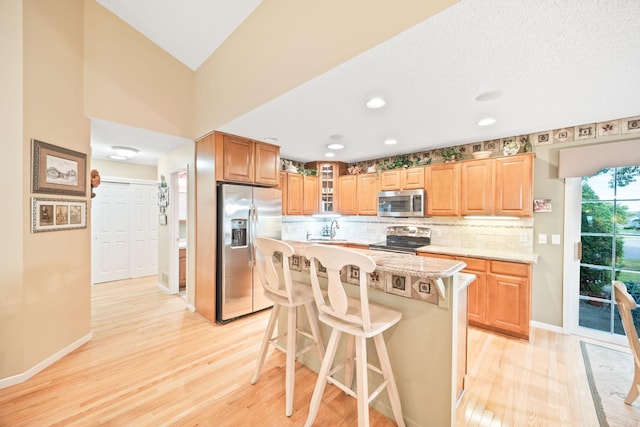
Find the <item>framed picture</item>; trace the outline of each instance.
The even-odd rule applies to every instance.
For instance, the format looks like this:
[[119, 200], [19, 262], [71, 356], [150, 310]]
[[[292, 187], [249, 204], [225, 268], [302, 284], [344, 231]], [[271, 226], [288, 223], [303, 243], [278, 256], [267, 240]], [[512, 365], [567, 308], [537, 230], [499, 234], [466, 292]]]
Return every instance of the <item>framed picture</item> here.
[[35, 233], [39, 232], [86, 228], [86, 201], [40, 198], [34, 197], [32, 200], [32, 232]]
[[32, 142], [32, 191], [35, 193], [45, 193], [63, 195], [82, 196], [86, 196], [86, 154], [81, 153], [33, 139]]

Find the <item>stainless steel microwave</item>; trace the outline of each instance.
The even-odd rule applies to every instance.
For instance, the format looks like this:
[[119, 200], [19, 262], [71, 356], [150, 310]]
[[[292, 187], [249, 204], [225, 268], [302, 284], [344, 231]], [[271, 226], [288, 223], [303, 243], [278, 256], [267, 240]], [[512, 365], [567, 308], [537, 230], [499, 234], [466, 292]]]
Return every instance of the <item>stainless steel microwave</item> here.
[[425, 217], [426, 201], [425, 189], [417, 189], [415, 190], [388, 191], [378, 192], [378, 216], [395, 217]]

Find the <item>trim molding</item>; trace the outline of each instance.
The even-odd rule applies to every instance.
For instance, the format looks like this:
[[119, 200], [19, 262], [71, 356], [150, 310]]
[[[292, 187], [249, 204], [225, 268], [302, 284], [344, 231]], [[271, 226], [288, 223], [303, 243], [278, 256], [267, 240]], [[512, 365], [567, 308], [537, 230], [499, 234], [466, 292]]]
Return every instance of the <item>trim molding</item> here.
[[555, 332], [561, 334], [568, 334], [568, 332], [562, 327], [545, 323], [536, 321], [530, 321], [530, 327], [533, 328], [541, 329], [550, 331]]
[[20, 374], [5, 378], [0, 379], [0, 389], [1, 389], [22, 383], [38, 373], [42, 371], [92, 339], [92, 331], [90, 333], [52, 355]]

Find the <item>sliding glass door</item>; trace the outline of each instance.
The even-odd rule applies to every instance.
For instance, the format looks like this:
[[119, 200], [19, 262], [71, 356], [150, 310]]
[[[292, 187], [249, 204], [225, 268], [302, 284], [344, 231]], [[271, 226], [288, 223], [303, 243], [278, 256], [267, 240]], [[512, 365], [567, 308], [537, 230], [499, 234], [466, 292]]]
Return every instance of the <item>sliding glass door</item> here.
[[[624, 283], [631, 294], [640, 302], [640, 166], [603, 169], [591, 177], [583, 177], [582, 182], [581, 225], [580, 237], [582, 249], [579, 278], [578, 326], [610, 335], [625, 335], [614, 300], [611, 282], [616, 279]], [[640, 309], [633, 315], [636, 326], [640, 328]]]

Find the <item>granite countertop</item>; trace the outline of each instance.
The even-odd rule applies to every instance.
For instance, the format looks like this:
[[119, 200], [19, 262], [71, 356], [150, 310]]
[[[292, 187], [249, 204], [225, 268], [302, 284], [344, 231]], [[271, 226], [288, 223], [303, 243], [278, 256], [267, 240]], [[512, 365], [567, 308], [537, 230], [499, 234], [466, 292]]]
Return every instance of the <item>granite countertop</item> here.
[[510, 251], [505, 251], [482, 248], [446, 247], [440, 246], [430, 245], [419, 248], [417, 252], [424, 254], [430, 253], [463, 256], [477, 258], [497, 260], [533, 264], [537, 264], [538, 255], [533, 253], [521, 253]]
[[[440, 278], [451, 277], [466, 267], [465, 263], [460, 261], [416, 256], [411, 254], [406, 254], [367, 250], [361, 249], [354, 250], [360, 250], [373, 258], [376, 263], [376, 269], [381, 271], [417, 277], [430, 278]], [[287, 241], [294, 249], [295, 255], [304, 256], [306, 247], [311, 243], [292, 241]]]

